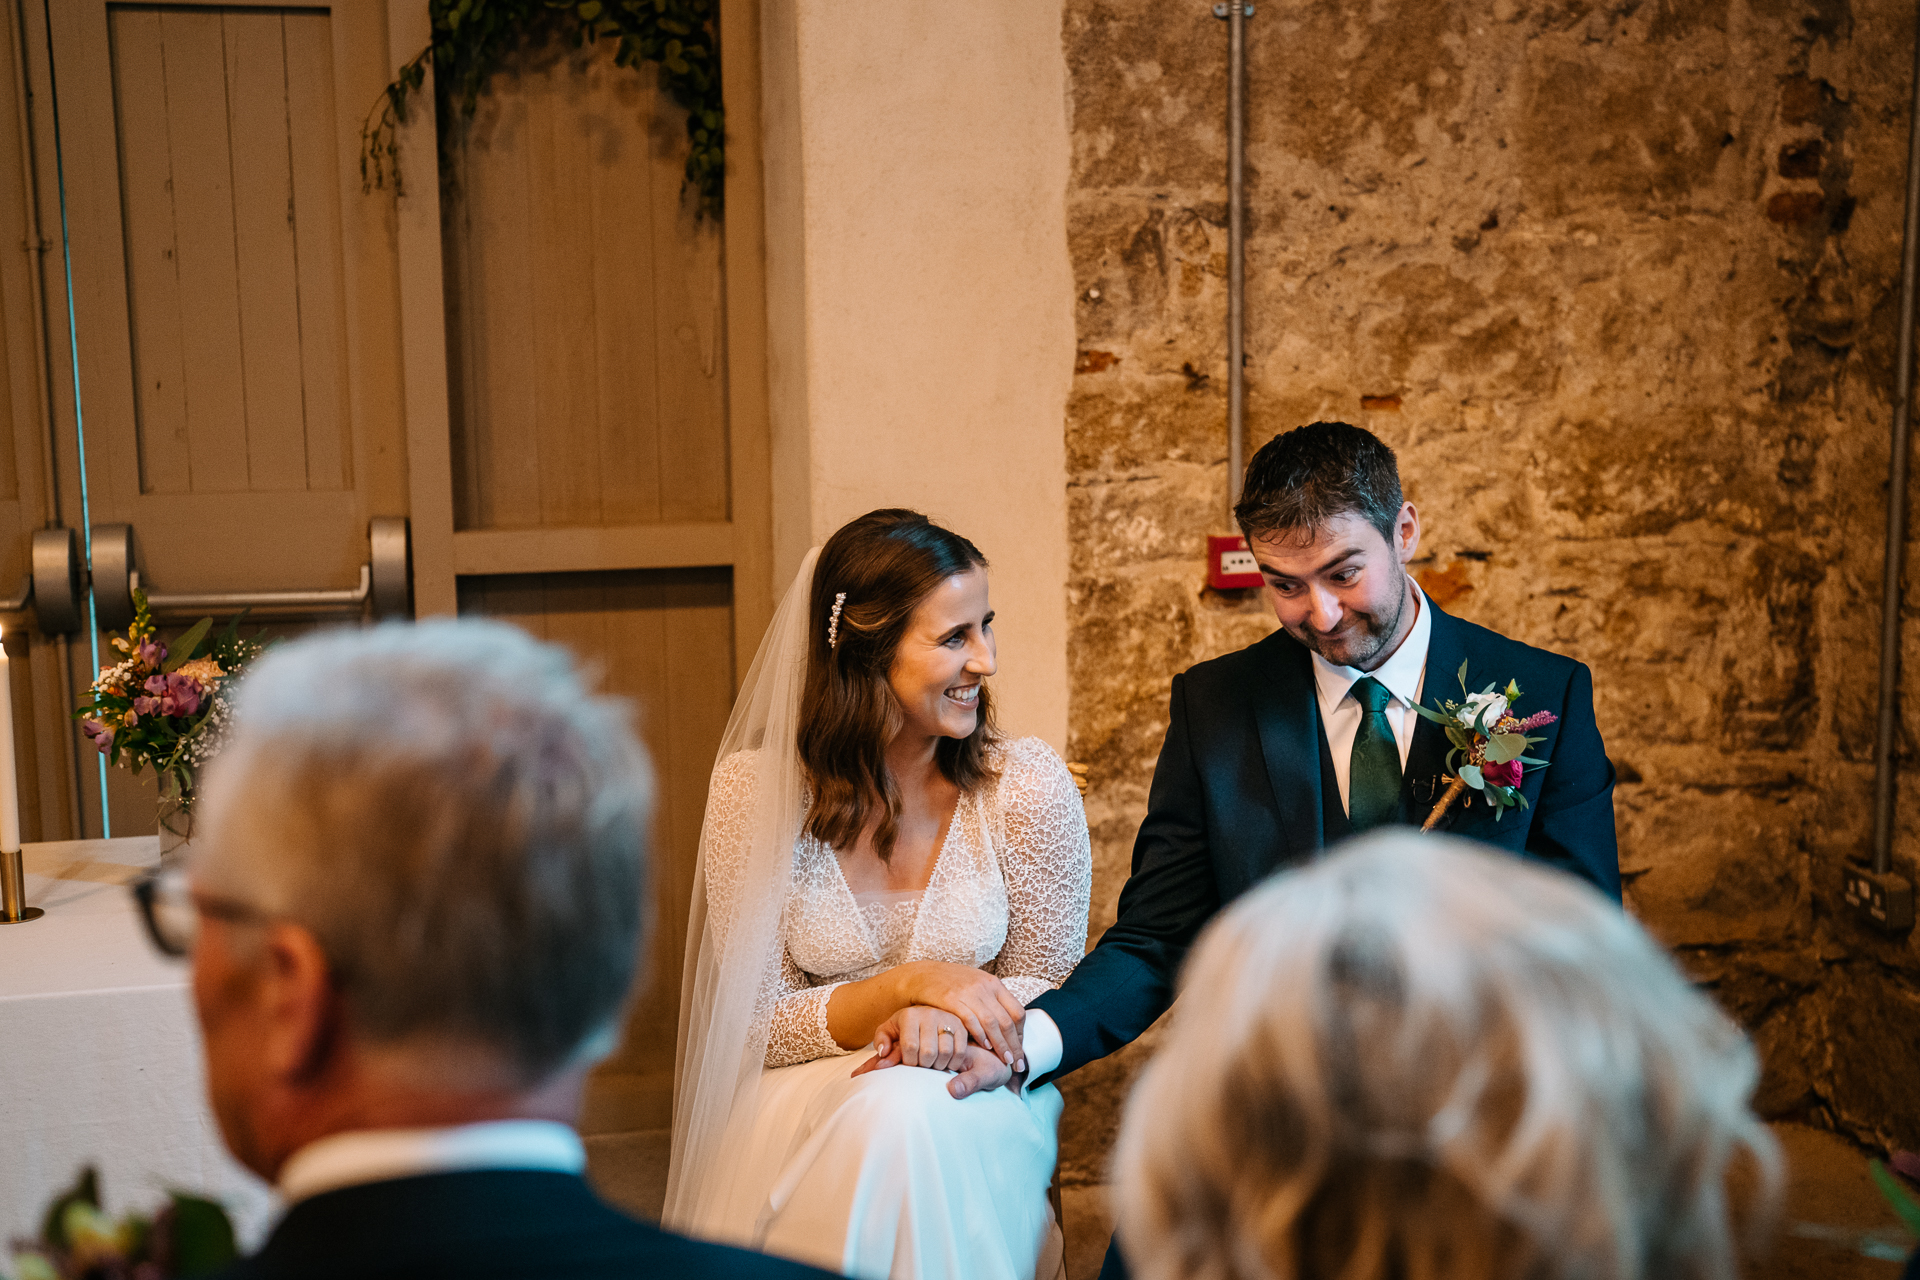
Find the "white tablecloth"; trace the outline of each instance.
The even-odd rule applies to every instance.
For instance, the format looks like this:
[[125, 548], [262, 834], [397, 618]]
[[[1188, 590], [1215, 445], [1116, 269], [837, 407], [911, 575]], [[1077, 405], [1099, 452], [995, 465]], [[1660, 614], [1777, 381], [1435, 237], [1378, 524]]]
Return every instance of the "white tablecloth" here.
[[186, 962], [161, 957], [148, 939], [126, 883], [158, 858], [158, 838], [151, 837], [26, 845], [27, 902], [47, 911], [39, 921], [0, 926], [0, 1269], [9, 1270], [4, 1243], [37, 1233], [39, 1215], [53, 1194], [70, 1184], [82, 1164], [96, 1164], [106, 1205], [112, 1213], [157, 1209], [171, 1187], [210, 1195], [227, 1203], [246, 1245], [259, 1241], [275, 1210], [270, 1191], [226, 1154], [205, 1101], [202, 1060]]

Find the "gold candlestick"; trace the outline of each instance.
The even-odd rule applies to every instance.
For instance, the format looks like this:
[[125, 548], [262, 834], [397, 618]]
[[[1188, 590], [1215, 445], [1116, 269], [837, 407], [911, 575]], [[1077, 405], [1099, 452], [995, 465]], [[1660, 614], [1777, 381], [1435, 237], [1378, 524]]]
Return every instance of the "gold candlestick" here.
[[26, 906], [22, 850], [17, 848], [10, 851], [0, 851], [0, 924], [22, 923], [41, 918], [45, 913], [41, 908]]

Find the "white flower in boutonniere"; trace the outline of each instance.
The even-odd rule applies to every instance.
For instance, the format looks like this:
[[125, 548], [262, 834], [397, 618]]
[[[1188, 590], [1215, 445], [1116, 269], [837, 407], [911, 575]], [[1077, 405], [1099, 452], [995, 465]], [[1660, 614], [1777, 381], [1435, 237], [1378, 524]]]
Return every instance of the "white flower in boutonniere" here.
[[1423, 824], [1422, 830], [1432, 830], [1455, 800], [1469, 789], [1479, 793], [1494, 809], [1497, 822], [1508, 808], [1528, 806], [1520, 790], [1526, 767], [1543, 768], [1550, 762], [1524, 754], [1543, 738], [1528, 736], [1529, 731], [1556, 722], [1555, 714], [1542, 710], [1522, 719], [1511, 712], [1522, 694], [1516, 682], [1510, 680], [1502, 691], [1494, 683], [1477, 693], [1468, 693], [1465, 681], [1469, 663], [1463, 661], [1457, 676], [1465, 696], [1464, 703], [1448, 700], [1436, 710], [1416, 705], [1417, 714], [1442, 726], [1452, 746], [1446, 761], [1446, 787]]
[[1510, 704], [1507, 696], [1492, 691], [1491, 687], [1486, 691], [1469, 695], [1465, 701], [1462, 719], [1486, 732], [1499, 723], [1507, 714]]

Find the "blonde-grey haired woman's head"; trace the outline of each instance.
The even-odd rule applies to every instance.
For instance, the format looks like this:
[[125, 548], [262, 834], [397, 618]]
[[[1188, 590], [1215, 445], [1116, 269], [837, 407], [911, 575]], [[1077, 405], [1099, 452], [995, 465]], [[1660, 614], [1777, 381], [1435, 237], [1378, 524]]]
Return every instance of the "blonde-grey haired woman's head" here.
[[1117, 1156], [1120, 1239], [1137, 1273], [1148, 1280], [1508, 1280], [1731, 1280], [1737, 1271], [1726, 1172], [1740, 1155], [1759, 1171], [1755, 1221], [1764, 1218], [1779, 1164], [1771, 1136], [1748, 1108], [1758, 1069], [1749, 1043], [1631, 919], [1574, 879], [1459, 841], [1404, 832], [1373, 837], [1247, 893], [1206, 932], [1187, 967], [1170, 1047], [1146, 1071], [1128, 1104]]

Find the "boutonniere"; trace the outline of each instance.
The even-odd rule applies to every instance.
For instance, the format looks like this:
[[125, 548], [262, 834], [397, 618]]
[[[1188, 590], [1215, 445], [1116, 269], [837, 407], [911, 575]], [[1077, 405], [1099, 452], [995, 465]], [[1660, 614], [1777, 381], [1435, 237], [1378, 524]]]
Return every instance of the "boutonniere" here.
[[1465, 681], [1468, 665], [1464, 660], [1457, 674], [1466, 701], [1447, 700], [1436, 710], [1417, 704], [1414, 709], [1420, 716], [1441, 726], [1453, 746], [1446, 758], [1446, 786], [1422, 826], [1422, 830], [1431, 830], [1466, 790], [1476, 791], [1494, 808], [1496, 822], [1508, 808], [1528, 805], [1519, 790], [1526, 767], [1544, 768], [1550, 762], [1524, 754], [1543, 738], [1527, 736], [1529, 731], [1556, 722], [1555, 714], [1542, 710], [1522, 719], [1511, 710], [1523, 694], [1516, 682], [1509, 680], [1503, 692], [1493, 683], [1478, 693], [1469, 693]]

